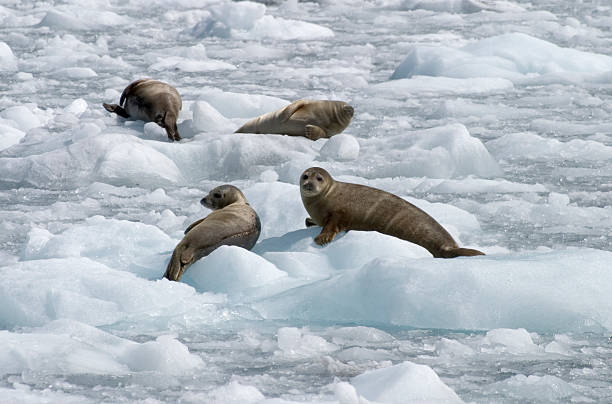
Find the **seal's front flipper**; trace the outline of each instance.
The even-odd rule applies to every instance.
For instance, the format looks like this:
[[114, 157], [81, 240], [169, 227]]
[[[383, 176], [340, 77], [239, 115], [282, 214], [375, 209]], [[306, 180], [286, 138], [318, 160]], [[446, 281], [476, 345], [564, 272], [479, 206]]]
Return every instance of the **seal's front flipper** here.
[[305, 100], [297, 100], [292, 103], [286, 107], [285, 108], [282, 112], [281, 117], [281, 122], [285, 122], [289, 120], [293, 114], [294, 114], [307, 103], [306, 102]]
[[196, 221], [190, 225], [188, 227], [184, 232], [185, 235], [192, 229], [197, 225], [202, 222], [205, 218], [203, 218]]
[[317, 226], [317, 222], [316, 224], [311, 218], [307, 218], [306, 217], [305, 222], [306, 227], [310, 227]]
[[124, 118], [129, 118], [129, 114], [120, 106], [116, 104], [109, 104], [103, 103], [103, 107], [108, 111], [112, 113], [115, 113], [120, 116]]
[[331, 242], [336, 236], [340, 231], [339, 227], [336, 220], [332, 217], [325, 225], [322, 230], [320, 234], [314, 239], [315, 243], [321, 246], [325, 245]]
[[305, 128], [305, 137], [312, 140], [318, 140], [318, 139], [327, 137], [327, 135], [325, 131], [321, 128], [317, 126], [313, 125], [306, 125]]

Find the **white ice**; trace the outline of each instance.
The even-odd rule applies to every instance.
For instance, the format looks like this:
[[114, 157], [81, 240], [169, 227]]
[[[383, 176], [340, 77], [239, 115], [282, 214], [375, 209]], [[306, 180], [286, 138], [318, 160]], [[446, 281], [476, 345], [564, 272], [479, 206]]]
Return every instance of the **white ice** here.
[[[345, 1], [261, 3], [223, 0], [142, 1], [69, 1], [28, 4], [12, 1], [0, 7], [0, 275], [0, 397], [9, 402], [143, 402], [280, 403], [601, 402], [610, 401], [609, 336], [612, 329], [611, 218], [612, 127], [610, 6], [585, 2], [570, 6], [541, 1], [429, 0], [368, 0], [359, 5]], [[463, 246], [480, 249], [488, 255], [439, 261], [418, 245], [375, 232], [345, 231], [324, 248], [313, 243], [321, 228], [307, 228], [297, 180], [303, 169], [321, 165], [338, 180], [373, 186], [394, 193], [429, 213]], [[180, 283], [161, 279], [173, 251], [188, 225], [210, 213], [198, 200], [223, 182], [239, 186], [262, 221], [261, 236], [252, 250], [223, 246], [190, 267]], [[355, 117], [344, 133], [314, 142], [302, 137], [232, 133], [250, 118], [281, 108], [300, 98], [345, 100], [355, 107]], [[158, 124], [122, 119], [103, 110], [101, 102], [117, 103], [125, 85], [146, 75], [174, 84], [184, 98], [178, 126], [184, 140], [171, 143]]]

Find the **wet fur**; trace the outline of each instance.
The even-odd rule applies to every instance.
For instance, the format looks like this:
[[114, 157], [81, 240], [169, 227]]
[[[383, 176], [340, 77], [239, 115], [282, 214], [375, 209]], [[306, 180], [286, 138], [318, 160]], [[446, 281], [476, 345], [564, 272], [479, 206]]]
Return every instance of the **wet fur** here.
[[[460, 248], [450, 234], [434, 219], [422, 210], [401, 198], [392, 194], [372, 187], [336, 181], [323, 169], [314, 167], [305, 171], [300, 178], [300, 187], [303, 203], [311, 217], [306, 220], [306, 226], [317, 225], [324, 227], [315, 240], [320, 246], [331, 242], [340, 231], [356, 230], [375, 231], [409, 241], [425, 248], [436, 258], [451, 258], [459, 256], [485, 255], [481, 252], [473, 249]], [[314, 195], [309, 195], [307, 189], [310, 185], [314, 182], [315, 193], [320, 187], [320, 192]], [[324, 181], [318, 181], [316, 176], [321, 176]], [[309, 178], [304, 180], [304, 174]]]
[[252, 209], [243, 195], [237, 188], [225, 185], [214, 189], [202, 201], [203, 205], [216, 209], [203, 202], [220, 188], [225, 187], [231, 190], [236, 195], [228, 198], [227, 204], [219, 207], [204, 218], [197, 221], [186, 229], [184, 239], [176, 246], [166, 270], [164, 277], [171, 280], [178, 281], [191, 264], [209, 254], [221, 245], [233, 245], [242, 247], [249, 250], [255, 245], [261, 230], [261, 224], [256, 212]]
[[125, 118], [131, 118], [148, 122], [154, 122], [166, 130], [169, 140], [181, 140], [178, 132], [177, 123], [178, 116], [182, 106], [181, 98], [176, 89], [168, 84], [158, 81], [150, 79], [140, 79], [131, 83], [125, 88], [120, 97], [120, 104], [103, 104], [105, 109], [118, 115]]
[[239, 128], [235, 133], [253, 133], [282, 134], [296, 136], [303, 136], [313, 140], [321, 138], [328, 138], [343, 131], [349, 125], [355, 110], [345, 102], [339, 101], [298, 100], [283, 108], [252, 119]]

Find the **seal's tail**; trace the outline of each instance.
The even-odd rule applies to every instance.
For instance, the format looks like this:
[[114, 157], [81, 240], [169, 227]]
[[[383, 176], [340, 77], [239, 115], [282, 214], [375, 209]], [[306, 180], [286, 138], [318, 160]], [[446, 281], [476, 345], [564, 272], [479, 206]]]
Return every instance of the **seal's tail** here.
[[448, 252], [453, 254], [454, 255], [447, 257], [449, 258], [453, 258], [459, 256], [472, 256], [485, 255], [484, 253], [478, 250], [467, 248], [456, 248], [451, 250]]
[[437, 258], [454, 258], [460, 256], [471, 256], [486, 255], [482, 252], [474, 249], [466, 248], [454, 247], [456, 248], [445, 248], [434, 253], [431, 253]]

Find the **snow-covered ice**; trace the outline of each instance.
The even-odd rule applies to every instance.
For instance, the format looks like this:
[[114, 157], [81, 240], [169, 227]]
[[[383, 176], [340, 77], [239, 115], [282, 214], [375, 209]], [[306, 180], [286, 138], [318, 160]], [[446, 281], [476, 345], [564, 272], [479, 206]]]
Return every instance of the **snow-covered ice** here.
[[[314, 403], [355, 404], [377, 403], [604, 402], [611, 401], [612, 261], [612, 44], [612, 7], [603, 1], [555, 2], [544, 0], [406, 0], [328, 1], [133, 0], [124, 2], [66, 0], [34, 3], [10, 1], [0, 7], [0, 320], [0, 401], [35, 403], [57, 402]], [[461, 244], [487, 252], [487, 256], [438, 261], [420, 246], [381, 234], [350, 231], [323, 248], [312, 242], [320, 228], [305, 228], [297, 177], [309, 166], [323, 166], [338, 180], [374, 186], [397, 194], [434, 216]], [[190, 267], [180, 283], [161, 279], [171, 254], [187, 226], [210, 212], [198, 202], [210, 189], [225, 182], [239, 187], [262, 219], [261, 237], [251, 252], [226, 245]], [[232, 133], [247, 120], [303, 98], [345, 100], [355, 107], [355, 118], [342, 134], [313, 142], [301, 137]], [[176, 86], [184, 101], [178, 124], [183, 141], [171, 143], [157, 124], [125, 120], [103, 110], [102, 102], [116, 103], [125, 85], [140, 77], [153, 77]]]

